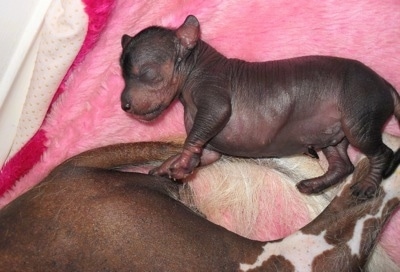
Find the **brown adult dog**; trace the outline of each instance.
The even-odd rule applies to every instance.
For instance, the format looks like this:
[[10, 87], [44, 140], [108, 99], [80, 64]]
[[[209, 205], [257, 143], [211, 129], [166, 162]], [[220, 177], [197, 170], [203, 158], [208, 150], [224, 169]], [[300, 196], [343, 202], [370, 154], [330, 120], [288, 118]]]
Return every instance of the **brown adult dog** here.
[[302, 193], [318, 193], [339, 182], [352, 173], [354, 168], [346, 153], [349, 144], [357, 148], [369, 158], [371, 167], [365, 179], [353, 186], [354, 193], [362, 197], [373, 197], [383, 177], [388, 177], [396, 168], [400, 160], [400, 152], [393, 153], [382, 141], [381, 130], [391, 115], [400, 120], [400, 98], [393, 86], [371, 69], [359, 61], [329, 56], [307, 56], [289, 59], [252, 63], [237, 59], [228, 59], [200, 38], [200, 25], [196, 17], [189, 16], [177, 30], [154, 26], [146, 28], [133, 37], [124, 34], [122, 41], [123, 48], [120, 61], [125, 84], [121, 97], [122, 108], [140, 120], [148, 121], [156, 118], [178, 97], [183, 104], [185, 112], [185, 124], [188, 135], [183, 150], [152, 171], [153, 174], [168, 176], [175, 179], [182, 179], [191, 173], [199, 164], [206, 165], [218, 160], [221, 154], [243, 157], [280, 157], [305, 153], [317, 156], [316, 150], [322, 150], [329, 163], [329, 168], [323, 176], [301, 181], [297, 185]]
[[[270, 243], [259, 242], [246, 239], [211, 223], [188, 208], [179, 201], [179, 185], [165, 178], [136, 173], [120, 172], [114, 169], [129, 164], [139, 165], [159, 162], [182, 148], [174, 144], [158, 143], [136, 143], [105, 147], [86, 152], [68, 160], [53, 170], [44, 181], [11, 203], [0, 211], [0, 271], [240, 271], [312, 271], [354, 271], [363, 268], [380, 231], [392, 212], [399, 204], [400, 189], [399, 180], [393, 177], [384, 183], [380, 194], [375, 198], [364, 201], [352, 197], [348, 184], [320, 216], [303, 229], [281, 240]], [[369, 173], [366, 168], [359, 173]], [[312, 245], [305, 250], [304, 244]], [[356, 227], [361, 231], [354, 233]]]

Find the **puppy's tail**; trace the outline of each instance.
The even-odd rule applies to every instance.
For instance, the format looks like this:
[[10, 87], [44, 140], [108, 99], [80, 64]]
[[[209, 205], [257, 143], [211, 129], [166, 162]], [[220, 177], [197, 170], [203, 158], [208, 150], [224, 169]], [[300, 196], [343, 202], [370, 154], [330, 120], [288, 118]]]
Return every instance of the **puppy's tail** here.
[[[396, 169], [400, 163], [400, 147], [394, 154], [383, 174], [383, 178], [386, 178], [393, 174], [393, 173]], [[387, 82], [389, 86], [393, 99], [394, 103], [394, 115], [398, 122], [400, 122], [400, 97], [398, 93], [394, 87], [389, 83]]]
[[125, 143], [106, 146], [84, 152], [69, 159], [60, 165], [62, 167], [79, 167], [103, 169], [111, 169], [121, 167], [128, 165], [134, 165], [147, 164], [150, 162], [157, 162], [165, 160], [176, 153], [180, 152], [182, 145], [177, 143], [157, 142], [139, 142], [135, 143]]

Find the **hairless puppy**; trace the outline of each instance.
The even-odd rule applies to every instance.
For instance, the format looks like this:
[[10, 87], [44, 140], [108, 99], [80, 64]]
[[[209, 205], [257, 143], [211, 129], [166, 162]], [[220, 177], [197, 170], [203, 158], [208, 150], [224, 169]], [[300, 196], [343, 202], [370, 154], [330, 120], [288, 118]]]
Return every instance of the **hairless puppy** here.
[[[400, 180], [394, 175], [387, 180], [375, 198], [361, 200], [350, 193], [350, 184], [345, 184], [341, 192], [317, 218], [304, 228], [285, 238], [274, 242], [262, 242], [246, 239], [208, 221], [180, 203], [177, 183], [162, 177], [126, 172], [119, 172], [114, 169], [129, 164], [146, 164], [161, 161], [179, 150], [179, 146], [163, 143], [137, 143], [110, 146], [86, 152], [68, 160], [54, 169], [44, 181], [0, 210], [0, 271], [200, 271], [264, 271], [268, 272], [297, 271], [361, 271], [366, 263], [380, 232], [394, 210], [400, 203]], [[368, 163], [357, 166], [356, 171], [362, 180], [367, 172]]]
[[392, 173], [400, 161], [400, 152], [393, 153], [382, 141], [381, 132], [383, 126], [390, 116], [400, 117], [399, 95], [391, 85], [371, 69], [358, 61], [328, 56], [308, 56], [275, 61], [249, 63], [238, 59], [228, 59], [205, 42], [200, 39], [200, 25], [195, 16], [189, 16], [177, 30], [154, 26], [145, 29], [133, 37], [126, 35], [122, 36], [123, 51], [120, 60], [125, 86], [121, 96], [121, 107], [141, 121], [151, 121], [160, 115], [176, 97], [184, 104], [184, 120], [188, 135], [182, 151], [164, 162], [161, 166], [153, 170], [152, 174], [181, 179], [189, 175], [197, 165], [207, 165], [219, 159], [222, 154], [245, 157], [277, 157], [305, 153], [318, 158], [316, 151], [321, 150], [329, 162], [329, 168], [323, 176], [301, 181], [297, 187], [302, 193], [317, 193], [341, 181], [352, 172], [354, 168], [346, 153], [349, 143], [367, 156], [371, 165], [369, 172], [365, 179], [353, 185], [353, 193], [361, 197], [370, 197], [374, 195], [382, 179]]

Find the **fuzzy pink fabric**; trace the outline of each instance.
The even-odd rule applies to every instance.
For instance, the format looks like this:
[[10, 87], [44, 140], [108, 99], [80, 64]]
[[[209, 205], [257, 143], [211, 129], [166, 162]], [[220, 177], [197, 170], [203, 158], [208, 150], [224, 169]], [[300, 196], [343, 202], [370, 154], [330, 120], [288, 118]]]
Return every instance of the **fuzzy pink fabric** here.
[[[0, 177], [0, 188], [13, 187], [4, 194], [0, 200], [0, 206], [4, 205], [36, 184], [55, 166], [68, 157], [88, 149], [112, 143], [160, 139], [184, 134], [181, 105], [176, 103], [157, 121], [150, 125], [141, 124], [127, 116], [120, 108], [119, 97], [123, 86], [118, 61], [121, 50], [120, 39], [124, 33], [133, 35], [143, 28], [153, 24], [175, 27], [181, 24], [188, 14], [195, 14], [201, 22], [202, 38], [227, 56], [254, 61], [270, 60], [312, 54], [333, 55], [358, 59], [374, 69], [400, 90], [400, 78], [397, 71], [400, 66], [400, 2], [396, 0], [350, 0], [346, 1], [288, 0], [267, 1], [259, 0], [242, 1], [200, 0], [137, 1], [119, 0], [85, 0], [90, 18], [89, 30], [84, 45], [75, 62], [62, 84], [46, 119], [40, 131], [20, 153], [4, 167]], [[394, 260], [400, 265], [400, 251], [398, 245], [400, 241], [400, 214], [397, 212], [383, 235], [382, 244]], [[398, 123], [392, 120], [386, 128], [387, 132], [399, 135]], [[19, 166], [24, 169], [13, 172]], [[353, 157], [357, 151], [351, 150]]]

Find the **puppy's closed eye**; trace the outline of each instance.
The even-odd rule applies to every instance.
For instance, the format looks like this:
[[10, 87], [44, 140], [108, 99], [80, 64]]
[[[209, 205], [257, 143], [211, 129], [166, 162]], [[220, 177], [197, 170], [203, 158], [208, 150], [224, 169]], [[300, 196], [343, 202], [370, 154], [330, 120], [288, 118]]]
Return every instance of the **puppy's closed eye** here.
[[142, 71], [139, 76], [139, 79], [147, 83], [157, 83], [161, 81], [162, 81], [162, 77], [158, 72], [156, 69], [151, 68], [147, 68], [143, 70]]

